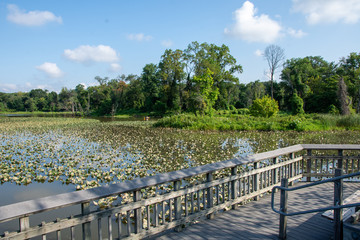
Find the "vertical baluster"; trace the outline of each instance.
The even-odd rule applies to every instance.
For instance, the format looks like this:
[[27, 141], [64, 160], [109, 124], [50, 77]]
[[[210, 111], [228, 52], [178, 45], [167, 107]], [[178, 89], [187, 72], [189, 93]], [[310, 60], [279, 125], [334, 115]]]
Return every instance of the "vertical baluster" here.
[[[181, 197], [176, 197], [174, 200], [174, 205], [175, 219], [178, 220], [181, 218]], [[174, 185], [174, 191], [178, 191], [180, 188], [181, 181], [175, 181], [173, 185]], [[181, 231], [181, 226], [179, 226], [175, 228], [175, 231]]]
[[[207, 190], [207, 208], [212, 208], [213, 206], [213, 198], [214, 200], [213, 192], [213, 188], [211, 187], [210, 186]], [[210, 172], [206, 174], [207, 183], [208, 182], [212, 182], [213, 180], [213, 172]], [[214, 214], [212, 213], [213, 214], [209, 214], [208, 217], [210, 219], [214, 218]], [[205, 203], [204, 201], [204, 205], [205, 207]], [[205, 189], [204, 192], [205, 194]], [[205, 201], [205, 198], [204, 199]]]
[[100, 216], [97, 220], [98, 220], [98, 239], [102, 240], [100, 239], [102, 239], [102, 224]]
[[153, 224], [156, 228], [158, 226], [159, 220], [158, 208], [158, 204], [156, 202], [153, 207], [153, 212], [154, 216], [153, 220], [154, 220]]
[[150, 205], [147, 205], [146, 207], [147, 221], [147, 230], [151, 230], [150, 229], [151, 221], [150, 223], [151, 219], [150, 210]]
[[[307, 173], [308, 175], [306, 179], [307, 182], [311, 182], [311, 171], [312, 159], [310, 158], [308, 159], [307, 160]], [[307, 156], [311, 157], [310, 156], [312, 155], [312, 151], [313, 150], [309, 149], [307, 151]]]
[[225, 200], [225, 183], [223, 183], [222, 186], [222, 201], [224, 204]]
[[165, 207], [165, 201], [163, 201], [161, 202], [162, 210], [162, 223], [164, 226], [166, 222], [165, 219], [166, 221], [165, 216], [165, 210], [166, 212]]
[[[142, 228], [142, 221], [141, 212], [141, 208], [136, 208], [138, 209], [134, 209], [134, 224], [135, 222], [134, 229], [135, 233], [140, 233], [140, 232]], [[133, 194], [133, 201], [136, 202], [141, 200], [141, 192], [139, 191], [134, 191]]]
[[121, 228], [122, 218], [122, 214], [119, 212], [117, 216], [117, 220], [118, 232], [118, 239], [121, 239]]
[[206, 207], [206, 191], [204, 188], [202, 191], [202, 199], [203, 209], [206, 209], [207, 205]]
[[244, 177], [243, 180], [243, 192], [245, 197], [246, 193], [246, 188], [247, 190], [246, 185], [246, 179], [248, 178]]
[[216, 185], [216, 203], [218, 206], [220, 202], [219, 195], [219, 185]]
[[327, 159], [326, 162], [326, 173], [329, 174], [329, 159]]
[[172, 214], [173, 216], [172, 211], [172, 199], [169, 199], [169, 222], [172, 222], [173, 217]]
[[108, 239], [110, 240], [114, 239], [112, 237], [112, 219], [110, 214], [108, 217]]
[[239, 184], [239, 197], [243, 196], [242, 195], [242, 178], [240, 178], [239, 181], [238, 186]]
[[[259, 174], [255, 174], [253, 177], [254, 183], [253, 181], [253, 186], [254, 192], [256, 192], [260, 190], [260, 186], [262, 185], [259, 185]], [[259, 165], [258, 161], [257, 163], [256, 161], [254, 164], [254, 169], [258, 169]], [[259, 196], [258, 195], [255, 197], [254, 198], [255, 201], [259, 200]]]
[[[343, 150], [341, 149], [339, 150], [338, 151], [338, 155], [339, 157], [337, 163], [337, 168], [343, 168]], [[334, 168], [335, 170], [335, 165]]]
[[[271, 174], [273, 174], [272, 179], [272, 185], [276, 184], [278, 182], [278, 178], [279, 172], [278, 168], [274, 168], [276, 169], [273, 169], [273, 173]], [[274, 157], [276, 158], [273, 158], [273, 163], [274, 165], [278, 163], [278, 158]]]
[[[237, 180], [233, 180], [232, 182], [231, 180], [231, 199], [233, 199], [233, 200], [237, 198]], [[231, 174], [232, 176], [236, 176], [237, 174], [237, 169], [238, 169], [236, 165], [235, 167], [231, 168]], [[233, 204], [235, 205], [232, 205], [232, 209], [236, 209], [237, 208], [237, 204]], [[230, 185], [230, 182], [229, 183]]]
[[[91, 229], [90, 222], [87, 222], [82, 224], [82, 231], [83, 239], [87, 240], [91, 240]], [[86, 202], [81, 204], [82, 215], [84, 216], [90, 213], [90, 202]]]
[[[75, 228], [73, 225], [70, 229], [71, 233], [71, 240], [75, 240]], [[43, 235], [43, 236], [42, 240], [46, 240], [46, 235]]]
[[321, 160], [321, 164], [320, 162], [321, 165], [320, 172], [322, 175], [324, 167], [323, 165], [323, 161], [324, 162], [322, 158]]
[[185, 216], [188, 216], [188, 196], [189, 195], [185, 194]]
[[[47, 236], [46, 238], [46, 234], [43, 234], [42, 236], [42, 240], [46, 240]], [[42, 221], [40, 226], [43, 227], [44, 227], [46, 223], [44, 222], [46, 221]], [[71, 218], [73, 217], [72, 215]], [[71, 229], [73, 228], [72, 226]]]
[[198, 190], [197, 193], [197, 203], [198, 213], [201, 209], [200, 204], [200, 190]]
[[248, 184], [247, 189], [247, 193], [250, 194], [250, 176], [248, 176], [247, 179], [247, 186]]
[[195, 205], [194, 200], [194, 192], [192, 192], [191, 195], [191, 212], [193, 215], [194, 211], [194, 203]]
[[356, 172], [353, 170], [355, 170], [354, 165], [355, 159], [352, 159], [351, 168], [351, 173], [352, 173]]
[[130, 215], [131, 213], [129, 209], [127, 212], [127, 232], [129, 237], [131, 233], [131, 220]]
[[318, 163], [318, 159], [315, 159], [315, 163], [314, 172], [315, 174], [318, 173], [317, 169]]

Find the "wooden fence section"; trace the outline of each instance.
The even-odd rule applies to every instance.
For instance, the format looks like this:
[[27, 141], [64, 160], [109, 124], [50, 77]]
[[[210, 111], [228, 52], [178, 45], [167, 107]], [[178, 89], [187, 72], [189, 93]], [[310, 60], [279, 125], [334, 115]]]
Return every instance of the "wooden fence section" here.
[[[235, 208], [241, 203], [250, 199], [255, 199], [268, 192], [275, 186], [280, 185], [280, 179], [288, 178], [290, 182], [306, 177], [308, 181], [333, 175], [333, 167], [338, 166], [346, 166], [346, 172], [359, 171], [359, 155], [360, 145], [295, 145], [288, 147], [254, 155], [172, 172], [101, 187], [80, 191], [62, 194], [0, 207], [0, 225], [9, 221], [18, 221], [18, 231], [4, 232], [0, 239], [28, 239], [39, 236], [43, 238], [72, 239], [91, 239], [91, 236], [100, 239], [104, 238], [111, 239], [140, 239], [173, 228], [180, 230], [184, 225], [205, 217], [213, 217], [213, 213], [218, 212], [230, 207]], [[43, 221], [37, 223], [34, 216], [69, 206], [78, 206], [80, 214], [61, 219]], [[99, 203], [105, 199], [108, 205], [100, 207]]]

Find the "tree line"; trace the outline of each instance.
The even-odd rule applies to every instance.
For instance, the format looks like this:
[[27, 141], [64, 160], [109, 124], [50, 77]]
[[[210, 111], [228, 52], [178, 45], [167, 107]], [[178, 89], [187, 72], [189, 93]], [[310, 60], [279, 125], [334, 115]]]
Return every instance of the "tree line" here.
[[[352, 53], [336, 62], [329, 62], [318, 56], [310, 56], [302, 58], [293, 58], [283, 61], [279, 82], [273, 81], [274, 71], [280, 66], [278, 61], [275, 66], [270, 64], [268, 59], [271, 80], [262, 82], [258, 80], [246, 84], [240, 83], [237, 76], [242, 73], [243, 68], [230, 53], [230, 49], [225, 45], [218, 46], [214, 44], [192, 42], [185, 50], [165, 50], [158, 64], [151, 63], [144, 66], [141, 75], [121, 75], [113, 79], [96, 76], [95, 79], [99, 84], [95, 86], [86, 87], [80, 83], [74, 89], [62, 88], [59, 93], [40, 89], [34, 89], [28, 92], [6, 93], [0, 93], [0, 111], [70, 111], [84, 114], [111, 115], [124, 111], [145, 112], [161, 115], [169, 113], [192, 112], [202, 114], [211, 114], [213, 110], [239, 108], [249, 108], [254, 100], [269, 96], [276, 100], [281, 111], [290, 112], [294, 114], [303, 113], [341, 113], [360, 112], [360, 53]], [[266, 50], [275, 49], [279, 52], [279, 47], [271, 45]], [[283, 59], [283, 49], [281, 53]]]

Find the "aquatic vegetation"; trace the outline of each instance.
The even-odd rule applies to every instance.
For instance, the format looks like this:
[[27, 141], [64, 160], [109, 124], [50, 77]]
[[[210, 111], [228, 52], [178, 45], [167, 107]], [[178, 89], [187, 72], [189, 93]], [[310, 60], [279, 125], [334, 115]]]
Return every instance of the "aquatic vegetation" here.
[[[271, 150], [299, 143], [360, 143], [357, 132], [345, 131], [314, 132], [278, 131], [269, 132], [249, 131], [226, 132], [212, 131], [197, 131], [161, 128], [153, 128], [151, 122], [137, 121], [122, 121], [102, 122], [91, 119], [69, 118], [11, 118], [1, 117], [0, 122], [0, 182], [26, 185], [35, 182], [59, 182], [69, 185], [73, 185], [75, 189], [79, 190], [141, 177], [197, 166], [263, 151]], [[157, 188], [149, 188], [145, 194], [149, 196], [157, 192], [166, 191], [169, 186], [161, 186]], [[116, 199], [106, 199], [96, 204], [101, 207], [105, 207]], [[123, 195], [117, 200], [123, 202], [130, 200], [131, 196]], [[193, 179], [192, 181], [202, 181], [202, 179]]]

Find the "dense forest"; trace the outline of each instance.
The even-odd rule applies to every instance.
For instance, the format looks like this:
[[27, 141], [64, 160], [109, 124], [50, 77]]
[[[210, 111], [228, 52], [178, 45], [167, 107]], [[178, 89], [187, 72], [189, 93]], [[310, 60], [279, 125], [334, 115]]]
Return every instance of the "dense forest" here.
[[144, 66], [141, 75], [121, 75], [114, 79], [96, 76], [95, 78], [99, 84], [95, 86], [86, 87], [80, 84], [73, 89], [62, 88], [59, 93], [40, 89], [34, 89], [29, 92], [5, 93], [0, 93], [0, 111], [50, 111], [54, 112], [70, 111], [88, 115], [114, 115], [120, 112], [144, 112], [162, 115], [169, 113], [192, 112], [206, 114], [214, 110], [249, 108], [255, 100], [271, 95], [278, 103], [280, 111], [289, 112], [294, 114], [303, 113], [338, 113], [347, 114], [351, 112], [360, 113], [360, 53], [352, 53], [336, 62], [328, 62], [320, 56], [310, 56], [302, 58], [283, 59], [280, 71], [280, 80], [262, 82], [258, 80], [246, 84], [240, 83], [237, 77], [243, 71], [242, 67], [230, 53], [229, 49], [226, 45], [218, 46], [213, 44], [193, 42], [184, 50], [165, 50], [158, 64], [151, 63]]

